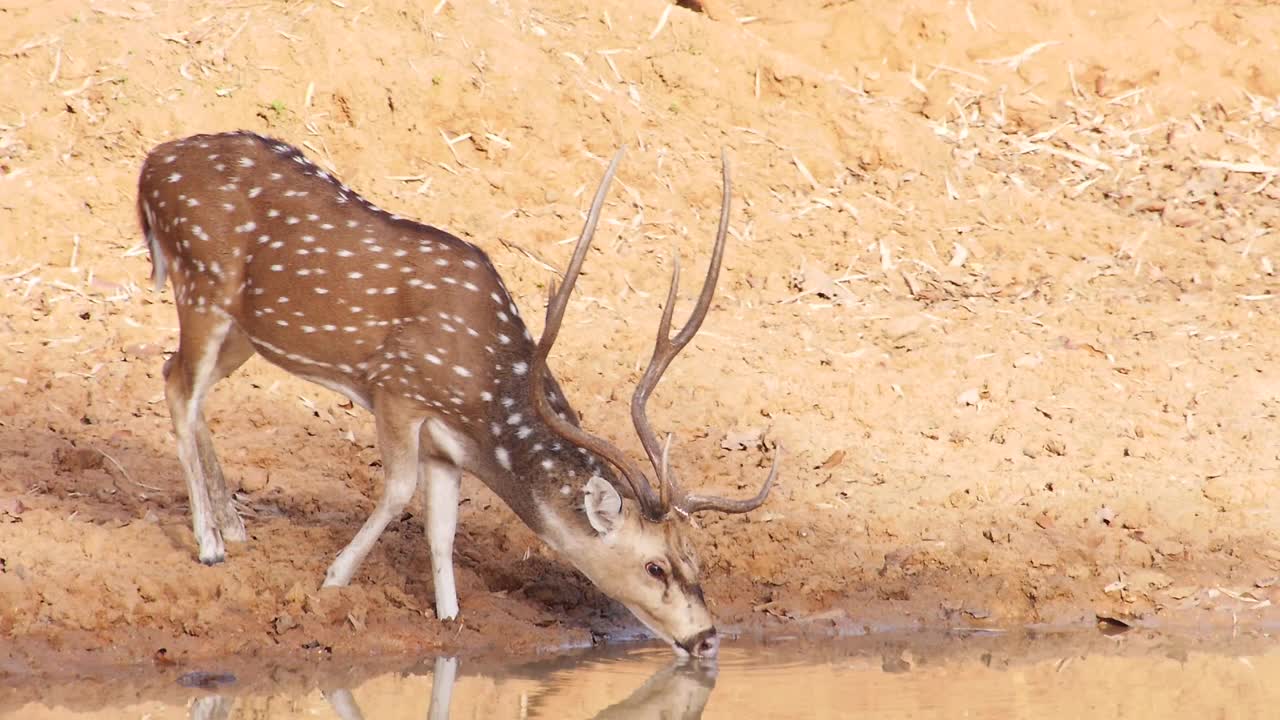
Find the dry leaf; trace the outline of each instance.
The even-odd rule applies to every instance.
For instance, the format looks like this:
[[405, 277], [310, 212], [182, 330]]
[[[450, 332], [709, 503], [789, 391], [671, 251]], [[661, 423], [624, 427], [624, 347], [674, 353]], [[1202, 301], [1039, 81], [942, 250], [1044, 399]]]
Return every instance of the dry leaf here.
[[1039, 366], [1043, 361], [1043, 357], [1038, 354], [1036, 355], [1024, 355], [1020, 357], [1013, 362], [1013, 366], [1020, 369], [1025, 368], [1033, 368]]
[[845, 450], [837, 450], [830, 455], [820, 466], [819, 469], [828, 470], [839, 466], [843, 461], [845, 457]]

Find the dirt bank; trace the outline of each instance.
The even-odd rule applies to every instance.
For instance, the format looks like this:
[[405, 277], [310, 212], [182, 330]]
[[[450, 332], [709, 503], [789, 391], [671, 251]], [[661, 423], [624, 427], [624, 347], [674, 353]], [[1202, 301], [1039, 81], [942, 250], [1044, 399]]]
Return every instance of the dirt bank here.
[[544, 283], [563, 262], [605, 158], [621, 143], [631, 146], [553, 363], [587, 425], [632, 448], [625, 399], [649, 348], [673, 249], [697, 272], [715, 231], [720, 147], [727, 146], [735, 168], [734, 226], [717, 302], [704, 330], [650, 402], [656, 424], [677, 433], [676, 469], [704, 489], [739, 492], [757, 479], [777, 442], [788, 448], [784, 479], [767, 507], [747, 517], [707, 517], [699, 533], [710, 599], [727, 627], [743, 632], [823, 633], [834, 628], [1092, 622], [1097, 614], [1137, 623], [1224, 624], [1275, 621], [1280, 383], [1275, 265], [1277, 72], [1261, 64], [1280, 36], [1280, 7], [1176, 2], [1155, 12], [1088, 3], [1011, 11], [994, 2], [727, 2], [710, 17], [658, 1], [312, 4], [21, 1], [0, 6], [0, 635], [0, 671], [46, 666], [51, 656], [129, 661], [228, 654], [367, 653], [452, 647], [524, 650], [626, 635], [631, 619], [556, 560], [485, 488], [466, 479], [457, 551], [464, 622], [445, 626], [431, 619], [428, 553], [417, 508], [389, 527], [351, 589], [317, 593], [324, 569], [367, 515], [382, 479], [369, 415], [256, 359], [214, 391], [207, 413], [228, 474], [238, 483], [252, 540], [215, 568], [197, 565], [159, 373], [177, 341], [170, 291], [152, 292], [132, 207], [140, 157], [158, 141], [194, 132], [246, 127], [291, 140], [381, 206], [447, 228], [488, 250], [538, 330]]

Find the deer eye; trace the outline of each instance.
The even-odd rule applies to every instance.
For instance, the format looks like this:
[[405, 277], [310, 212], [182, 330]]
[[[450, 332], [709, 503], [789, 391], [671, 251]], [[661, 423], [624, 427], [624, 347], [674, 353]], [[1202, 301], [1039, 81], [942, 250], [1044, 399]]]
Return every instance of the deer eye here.
[[659, 564], [652, 562], [646, 563], [646, 570], [651, 577], [665, 582], [666, 572]]

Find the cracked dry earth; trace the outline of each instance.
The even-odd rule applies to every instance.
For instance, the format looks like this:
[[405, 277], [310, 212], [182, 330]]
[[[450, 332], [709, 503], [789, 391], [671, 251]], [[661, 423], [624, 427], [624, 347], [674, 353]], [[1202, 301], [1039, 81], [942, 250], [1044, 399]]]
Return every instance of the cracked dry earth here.
[[711, 604], [732, 633], [797, 635], [887, 627], [1119, 623], [1171, 626], [1259, 625], [1276, 620], [1279, 337], [1275, 272], [1280, 74], [1265, 62], [1280, 35], [1280, 7], [1176, 0], [1157, 11], [1086, 2], [1009, 9], [1001, 3], [728, 1], [700, 13], [659, 1], [312, 4], [15, 1], [0, 6], [0, 628], [0, 672], [63, 672], [92, 663], [418, 652], [441, 648], [514, 654], [631, 635], [636, 623], [546, 550], [478, 481], [465, 478], [456, 551], [464, 622], [447, 626], [432, 619], [429, 560], [418, 506], [391, 524], [349, 589], [318, 593], [323, 570], [367, 515], [382, 483], [371, 418], [338, 396], [255, 360], [213, 391], [206, 412], [252, 537], [215, 568], [197, 565], [159, 371], [177, 341], [171, 291], [153, 292], [132, 203], [140, 159], [157, 142], [190, 133], [245, 128], [287, 139], [382, 207], [458, 233], [489, 253], [538, 333], [546, 282], [563, 267], [603, 163], [621, 143], [631, 146], [551, 362], [587, 425], [636, 452], [625, 403], [648, 353], [674, 251], [692, 278], [705, 264], [719, 204], [718, 151], [725, 145], [736, 168], [732, 234], [716, 303], [699, 338], [674, 365], [650, 404], [657, 428], [676, 433], [673, 464], [691, 486], [740, 494], [765, 470], [777, 443], [788, 448], [782, 480], [766, 507], [747, 516], [705, 517], [697, 533]]

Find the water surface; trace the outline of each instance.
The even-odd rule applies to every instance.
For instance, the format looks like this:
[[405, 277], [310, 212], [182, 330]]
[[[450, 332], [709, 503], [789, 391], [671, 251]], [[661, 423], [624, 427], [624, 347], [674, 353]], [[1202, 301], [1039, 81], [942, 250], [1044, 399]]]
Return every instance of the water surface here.
[[0, 704], [0, 716], [38, 720], [85, 718], [329, 719], [380, 718], [482, 719], [557, 718], [1000, 718], [1266, 718], [1280, 703], [1280, 652], [1268, 637], [1220, 638], [1166, 636], [1130, 633], [1122, 635], [887, 634], [819, 644], [799, 641], [768, 644], [726, 643], [717, 664], [677, 663], [667, 648], [646, 646], [592, 652], [512, 666], [493, 661], [433, 658], [403, 671], [362, 676], [356, 668], [347, 675], [351, 680], [282, 678], [238, 676], [229, 669], [215, 667], [164, 677], [164, 684], [96, 681], [93, 693], [77, 694], [74, 686], [48, 689], [48, 696], [32, 702]]

